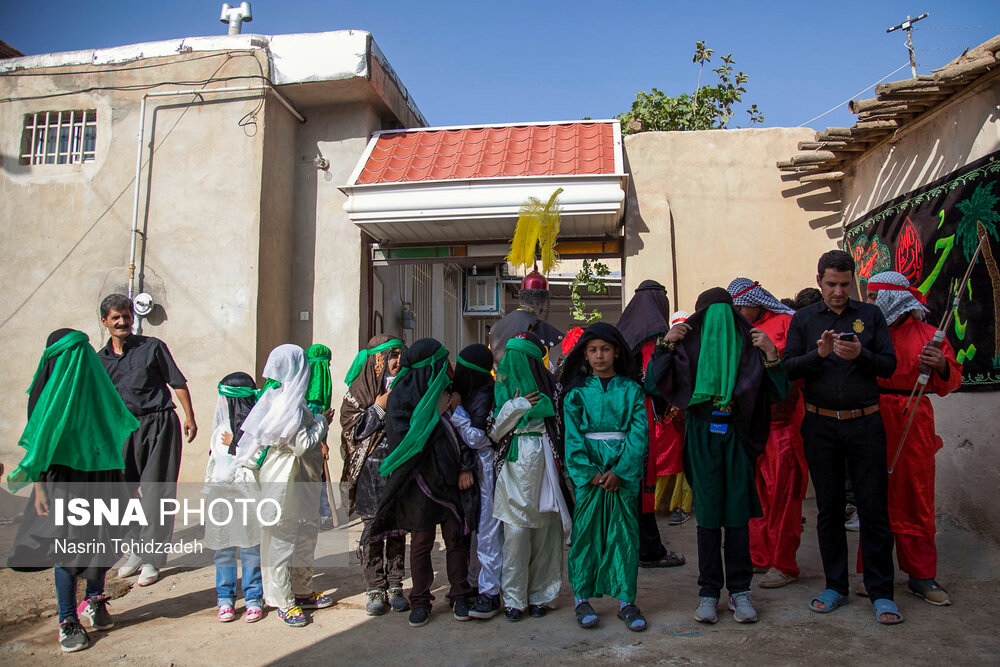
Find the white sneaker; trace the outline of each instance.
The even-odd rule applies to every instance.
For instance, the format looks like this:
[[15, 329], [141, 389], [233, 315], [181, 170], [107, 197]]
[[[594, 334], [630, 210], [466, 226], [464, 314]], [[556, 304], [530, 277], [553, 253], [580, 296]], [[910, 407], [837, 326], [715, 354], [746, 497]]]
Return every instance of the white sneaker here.
[[860, 520], [857, 514], [854, 514], [850, 519], [845, 522], [845, 530], [852, 532], [860, 532]]
[[135, 575], [139, 570], [142, 565], [142, 561], [140, 557], [134, 554], [129, 554], [125, 562], [118, 570], [118, 574], [119, 578], [126, 578]]
[[158, 568], [151, 564], [147, 563], [142, 565], [137, 584], [140, 586], [147, 586], [153, 584], [158, 580], [159, 574]]

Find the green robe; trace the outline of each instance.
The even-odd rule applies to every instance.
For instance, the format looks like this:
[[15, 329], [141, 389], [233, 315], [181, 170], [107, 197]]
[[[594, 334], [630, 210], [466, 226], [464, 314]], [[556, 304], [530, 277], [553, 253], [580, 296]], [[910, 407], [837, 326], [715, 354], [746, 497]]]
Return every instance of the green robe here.
[[[706, 401], [689, 407], [685, 414], [686, 431], [683, 452], [685, 473], [693, 491], [695, 515], [699, 526], [706, 528], [745, 527], [751, 518], [763, 516], [762, 508], [755, 486], [755, 462], [737, 436], [735, 424], [729, 424], [726, 434], [710, 433], [712, 405]], [[787, 395], [790, 386], [784, 366], [780, 364], [772, 368], [766, 368], [762, 379], [771, 402], [778, 402]]]
[[[588, 598], [607, 594], [628, 602], [635, 601], [638, 564], [638, 498], [643, 469], [643, 460], [648, 444], [648, 425], [642, 388], [633, 381], [618, 375], [611, 379], [606, 391], [598, 377], [590, 376], [583, 385], [568, 392], [563, 406], [564, 416], [566, 466], [575, 491], [572, 543], [568, 558], [569, 580], [576, 596]], [[590, 483], [594, 476], [610, 470], [622, 479], [617, 492], [610, 492]], [[622, 432], [625, 438], [601, 440], [586, 438], [585, 433]]]

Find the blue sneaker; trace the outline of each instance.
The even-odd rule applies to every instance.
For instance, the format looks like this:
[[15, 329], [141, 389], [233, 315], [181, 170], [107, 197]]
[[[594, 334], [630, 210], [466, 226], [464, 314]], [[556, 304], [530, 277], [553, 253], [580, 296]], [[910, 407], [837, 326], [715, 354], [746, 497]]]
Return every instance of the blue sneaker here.
[[333, 599], [327, 596], [314, 592], [307, 596], [295, 596], [295, 604], [303, 609], [321, 609], [330, 607], [335, 604]]
[[301, 627], [307, 625], [308, 620], [303, 613], [302, 609], [297, 605], [295, 605], [286, 609], [279, 609], [278, 612], [279, 617], [288, 625], [292, 627]]

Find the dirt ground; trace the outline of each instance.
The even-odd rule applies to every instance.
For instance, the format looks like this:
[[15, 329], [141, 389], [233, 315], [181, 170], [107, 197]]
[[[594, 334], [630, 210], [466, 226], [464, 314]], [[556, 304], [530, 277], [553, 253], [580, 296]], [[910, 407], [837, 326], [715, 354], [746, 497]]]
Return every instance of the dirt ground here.
[[[955, 605], [938, 609], [908, 594], [903, 574], [897, 574], [896, 600], [907, 620], [901, 626], [878, 626], [868, 600], [854, 596], [849, 605], [825, 616], [808, 611], [808, 600], [824, 587], [815, 533], [815, 504], [806, 500], [807, 522], [798, 555], [803, 577], [797, 582], [778, 590], [753, 589], [760, 622], [754, 625], [737, 625], [729, 612], [721, 611], [719, 624], [708, 626], [692, 620], [698, 590], [694, 521], [670, 528], [662, 516], [659, 527], [670, 548], [687, 553], [688, 563], [680, 568], [640, 570], [638, 600], [650, 626], [645, 633], [630, 633], [614, 615], [614, 600], [596, 600], [595, 607], [603, 619], [597, 628], [586, 631], [575, 626], [570, 588], [565, 584], [556, 609], [544, 618], [511, 623], [499, 616], [490, 621], [455, 622], [448, 611], [440, 578], [430, 624], [421, 628], [408, 628], [405, 613], [372, 618], [364, 614], [364, 587], [360, 566], [318, 568], [314, 588], [333, 594], [336, 606], [311, 613], [311, 624], [299, 629], [286, 627], [271, 609], [260, 623], [220, 623], [215, 619], [214, 568], [166, 567], [156, 585], [128, 590], [126, 584], [109, 574], [109, 591], [120, 596], [109, 606], [117, 625], [108, 632], [91, 632], [92, 648], [76, 654], [61, 654], [56, 639], [55, 598], [51, 571], [28, 575], [0, 569], [0, 664], [32, 664], [289, 665], [316, 662], [386, 664], [526, 664], [549, 660], [565, 664], [632, 662], [639, 664], [711, 664], [755, 662], [765, 664], [997, 664], [1000, 660], [1000, 635], [995, 631], [992, 604], [1000, 595], [1000, 549], [945, 520], [939, 521], [940, 582], [950, 591]], [[344, 543], [332, 533], [320, 534], [319, 564], [343, 562], [344, 555], [334, 553], [334, 545]], [[0, 525], [0, 548], [6, 551], [17, 525]], [[443, 566], [443, 550], [435, 551], [436, 564]], [[851, 548], [856, 549], [857, 533], [849, 533]]]

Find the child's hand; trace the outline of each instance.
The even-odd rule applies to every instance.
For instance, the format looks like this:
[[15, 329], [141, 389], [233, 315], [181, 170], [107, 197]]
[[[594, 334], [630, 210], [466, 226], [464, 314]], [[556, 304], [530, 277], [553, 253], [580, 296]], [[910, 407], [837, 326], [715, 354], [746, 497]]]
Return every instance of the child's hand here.
[[474, 476], [472, 471], [464, 470], [459, 473], [458, 482], [458, 488], [463, 491], [471, 487], [474, 482]]
[[606, 490], [611, 492], [615, 492], [620, 488], [621, 480], [615, 473], [608, 471], [603, 476], [600, 486]]
[[536, 390], [536, 391], [526, 395], [524, 398], [528, 400], [531, 405], [534, 406], [538, 403], [541, 397], [540, 392]]
[[326, 420], [328, 424], [332, 423], [335, 415], [335, 409], [331, 408], [322, 414]]
[[600, 473], [596, 473], [590, 482], [590, 484], [598, 486], [602, 486], [604, 475]]
[[387, 402], [390, 391], [386, 391], [386, 392], [376, 397], [375, 402], [377, 404], [384, 410], [386, 409]]
[[221, 440], [223, 445], [229, 446], [232, 442], [233, 438], [233, 434], [225, 430], [222, 435]]
[[451, 403], [451, 392], [445, 391], [441, 394], [438, 405], [438, 409], [439, 415], [443, 415], [450, 407]]
[[329, 460], [329, 446], [326, 441], [321, 441], [321, 450], [323, 457], [325, 461]]
[[37, 516], [48, 516], [49, 512], [48, 500], [44, 484], [41, 482], [34, 482], [34, 487], [35, 495], [34, 506]]
[[462, 405], [461, 395], [457, 392], [452, 392], [450, 402], [450, 408], [453, 412], [458, 407]]

